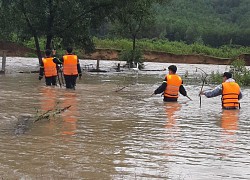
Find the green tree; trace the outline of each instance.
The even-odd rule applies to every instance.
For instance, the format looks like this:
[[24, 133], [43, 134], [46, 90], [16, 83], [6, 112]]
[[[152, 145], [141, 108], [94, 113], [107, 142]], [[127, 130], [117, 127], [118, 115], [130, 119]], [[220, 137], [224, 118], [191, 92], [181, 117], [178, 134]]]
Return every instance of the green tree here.
[[9, 1], [7, 0], [1, 0], [0, 3], [0, 39], [4, 41], [7, 40], [7, 41], [11, 41], [13, 38], [13, 34], [16, 33], [16, 28], [14, 27], [17, 27], [16, 20], [19, 17], [16, 14], [11, 12], [12, 8], [13, 7], [9, 5]]
[[[136, 40], [144, 28], [144, 31], [152, 22], [153, 24], [154, 15], [152, 7], [152, 4], [158, 1], [150, 0], [129, 0], [125, 1], [120, 1], [114, 12], [114, 22], [116, 26], [116, 33], [121, 36], [126, 37], [130, 37], [132, 40], [132, 51], [130, 51], [132, 54], [130, 61], [130, 66], [134, 63], [136, 55]], [[141, 58], [136, 58], [139, 59]]]
[[40, 63], [42, 58], [41, 49], [39, 42], [39, 38], [44, 37], [46, 38], [45, 49], [51, 48], [51, 43], [54, 38], [60, 39], [63, 45], [78, 46], [82, 46], [89, 50], [93, 45], [90, 34], [90, 29], [92, 25], [100, 23], [95, 19], [103, 19], [110, 11], [110, 7], [114, 6], [114, 0], [70, 0], [72, 1], [64, 0], [38, 0], [40, 1], [32, 0], [4, 0], [8, 2], [8, 7], [12, 7], [11, 9], [6, 7], [5, 10], [11, 13], [18, 14], [20, 18], [17, 19], [16, 22], [21, 24], [18, 29], [18, 35], [24, 38], [33, 37], [34, 39], [38, 57]]

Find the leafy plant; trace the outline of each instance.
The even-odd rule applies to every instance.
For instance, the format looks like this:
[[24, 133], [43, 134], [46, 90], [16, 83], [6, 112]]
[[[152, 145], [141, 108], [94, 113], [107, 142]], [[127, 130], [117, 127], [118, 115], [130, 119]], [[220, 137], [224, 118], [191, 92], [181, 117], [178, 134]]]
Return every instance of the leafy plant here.
[[217, 71], [217, 72], [212, 71], [212, 72], [209, 78], [210, 83], [215, 84], [222, 83], [222, 74]]
[[118, 59], [122, 61], [126, 61], [129, 68], [134, 67], [136, 67], [137, 62], [138, 64], [138, 68], [141, 69], [143, 68], [143, 60], [142, 51], [139, 49], [135, 49], [134, 51], [132, 50], [125, 50], [120, 53]]
[[[250, 71], [246, 68], [245, 63], [245, 61], [241, 59], [237, 59], [233, 61], [230, 66], [230, 70], [229, 70], [233, 75], [233, 77], [237, 83], [243, 86], [249, 86], [250, 84]], [[222, 79], [222, 74], [218, 73], [220, 72], [213, 73], [215, 72], [212, 72], [210, 78], [211, 83], [221, 83]]]
[[241, 85], [248, 86], [250, 85], [250, 71], [246, 68], [245, 63], [245, 61], [241, 59], [237, 59], [233, 61], [230, 66], [230, 71], [233, 75], [233, 76], [236, 81], [237, 82]]

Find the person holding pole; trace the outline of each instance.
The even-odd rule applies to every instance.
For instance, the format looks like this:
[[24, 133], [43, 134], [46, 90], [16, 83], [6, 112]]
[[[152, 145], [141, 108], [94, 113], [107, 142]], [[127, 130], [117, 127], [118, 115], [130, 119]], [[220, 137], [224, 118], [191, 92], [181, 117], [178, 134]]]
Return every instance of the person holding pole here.
[[187, 95], [187, 93], [183, 85], [183, 82], [180, 76], [176, 74], [177, 70], [177, 67], [174, 65], [170, 65], [168, 68], [169, 72], [165, 77], [165, 78], [162, 84], [155, 90], [153, 94], [158, 94], [163, 93], [164, 97], [163, 101], [164, 100], [166, 102], [172, 102], [177, 101], [178, 97], [179, 97], [179, 93], [187, 97], [191, 100]]
[[221, 102], [222, 100], [222, 108], [225, 109], [240, 109], [240, 105], [239, 100], [242, 99], [242, 95], [240, 87], [235, 81], [232, 77], [232, 74], [229, 72], [224, 72], [223, 76], [223, 83], [217, 86], [215, 89], [206, 91], [201, 91], [199, 95], [204, 95], [208, 98], [216, 97], [217, 96], [222, 95]]
[[53, 52], [49, 49], [48, 48], [45, 52], [45, 56], [42, 60], [41, 64], [40, 65], [39, 78], [37, 79], [41, 80], [43, 77], [44, 74], [45, 78], [45, 82], [47, 86], [52, 86], [50, 85], [56, 86], [56, 82], [58, 66], [53, 62], [53, 58], [51, 54]]
[[73, 49], [74, 48], [68, 47], [66, 50], [66, 54], [61, 58], [60, 59], [56, 58], [53, 59], [54, 63], [58, 64], [62, 64], [63, 66], [63, 71], [66, 87], [66, 88], [71, 89], [75, 89], [76, 84], [76, 80], [79, 75], [79, 78], [81, 78], [82, 74], [80, 65], [79, 61], [78, 56], [72, 53]]

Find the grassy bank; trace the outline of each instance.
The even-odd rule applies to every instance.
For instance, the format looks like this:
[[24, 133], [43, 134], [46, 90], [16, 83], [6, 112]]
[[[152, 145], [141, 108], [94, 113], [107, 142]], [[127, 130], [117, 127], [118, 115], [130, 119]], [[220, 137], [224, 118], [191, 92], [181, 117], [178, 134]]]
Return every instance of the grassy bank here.
[[[231, 45], [223, 46], [219, 48], [213, 48], [200, 44], [196, 43], [194, 44], [188, 45], [182, 42], [172, 42], [165, 40], [155, 40], [143, 39], [137, 41], [137, 47], [143, 50], [156, 51], [171, 53], [180, 55], [181, 53], [182, 55], [189, 54], [200, 54], [217, 57], [226, 58], [234, 58], [241, 54], [245, 54], [250, 52], [250, 47], [236, 46]], [[94, 42], [96, 46], [96, 48], [117, 49], [131, 49], [132, 47], [132, 41], [127, 39], [102, 39], [94, 38]]]
[[[250, 47], [246, 47], [233, 45], [229, 45], [216, 48], [209, 47], [201, 44], [196, 43], [188, 45], [183, 42], [172, 42], [165, 40], [157, 39], [142, 39], [136, 41], [136, 47], [146, 51], [153, 51], [171, 53], [179, 55], [196, 54], [200, 54], [205, 55], [222, 58], [235, 58], [242, 54], [246, 54], [250, 53]], [[96, 47], [102, 49], [106, 49], [125, 50], [132, 49], [132, 41], [128, 39], [106, 39], [94, 38], [93, 40]], [[27, 47], [35, 49], [35, 45], [33, 40], [22, 43]], [[45, 47], [45, 39], [41, 39], [40, 44], [41, 47]], [[63, 54], [65, 50], [57, 48], [59, 54]], [[82, 51], [79, 49], [74, 50], [80, 55]]]

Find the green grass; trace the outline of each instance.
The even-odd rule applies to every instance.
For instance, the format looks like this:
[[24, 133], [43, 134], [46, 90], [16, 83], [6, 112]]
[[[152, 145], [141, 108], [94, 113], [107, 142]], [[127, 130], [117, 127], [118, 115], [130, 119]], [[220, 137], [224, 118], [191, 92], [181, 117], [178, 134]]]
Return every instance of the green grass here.
[[[195, 54], [199, 54], [217, 57], [224, 58], [234, 58], [241, 54], [245, 54], [250, 52], [250, 47], [245, 47], [241, 46], [235, 47], [230, 45], [226, 46], [223, 46], [219, 48], [214, 48], [210, 47], [200, 44], [196, 43], [189, 45], [188, 45], [183, 42], [172, 42], [165, 40], [158, 40], [152, 39], [154, 40], [146, 39], [140, 39], [142, 40], [137, 40], [136, 45], [137, 48], [148, 51], [156, 51], [176, 54], [180, 55]], [[102, 39], [94, 38], [94, 42], [96, 46], [96, 48], [111, 49], [121, 50], [128, 49], [132, 49], [132, 41], [127, 39]]]
[[[213, 48], [202, 44], [196, 43], [189, 45], [182, 42], [171, 42], [167, 40], [159, 39], [141, 39], [136, 41], [136, 48], [147, 51], [153, 51], [170, 53], [180, 55], [199, 54], [222, 58], [231, 58], [235, 59], [237, 57], [241, 54], [246, 54], [250, 52], [250, 47], [238, 46], [231, 45], [223, 46], [219, 48]], [[101, 39], [94, 37], [93, 41], [94, 41], [96, 48], [104, 49], [127, 50], [132, 50], [132, 41], [128, 39], [120, 39], [116, 38], [112, 39]], [[35, 47], [34, 40], [32, 39], [22, 43], [26, 46], [34, 49]], [[41, 37], [40, 42], [40, 48], [45, 47], [45, 39]], [[64, 53], [64, 49], [57, 49], [59, 54]], [[74, 51], [82, 51], [77, 49]]]

